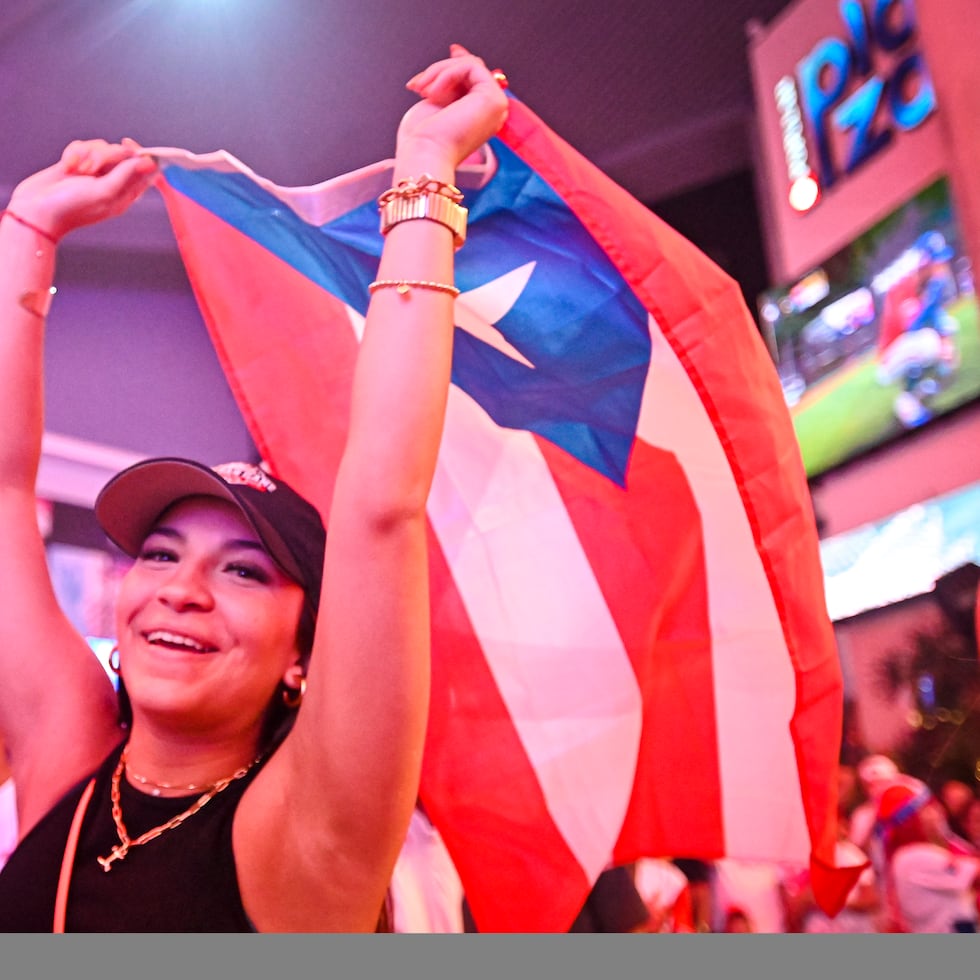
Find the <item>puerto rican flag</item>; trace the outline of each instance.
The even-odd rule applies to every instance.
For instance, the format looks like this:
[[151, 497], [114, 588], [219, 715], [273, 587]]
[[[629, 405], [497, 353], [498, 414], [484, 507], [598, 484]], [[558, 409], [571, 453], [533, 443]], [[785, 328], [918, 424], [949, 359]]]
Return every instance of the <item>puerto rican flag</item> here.
[[[758, 859], [809, 866], [819, 902], [836, 913], [855, 877], [833, 865], [843, 681], [824, 597], [816, 529], [800, 455], [773, 363], [735, 283], [706, 257], [575, 151], [511, 94], [510, 118], [481, 163], [458, 171], [469, 213], [468, 240], [456, 258], [456, 338], [448, 417], [429, 506], [433, 639], [433, 691], [420, 797], [456, 864], [475, 923], [482, 932], [565, 931], [603, 868], [647, 856]], [[157, 148], [164, 171], [160, 185], [195, 295], [240, 408], [263, 458], [326, 512], [344, 437], [352, 369], [382, 245], [375, 199], [391, 183], [390, 160], [304, 189], [276, 186], [224, 152], [202, 156]]]

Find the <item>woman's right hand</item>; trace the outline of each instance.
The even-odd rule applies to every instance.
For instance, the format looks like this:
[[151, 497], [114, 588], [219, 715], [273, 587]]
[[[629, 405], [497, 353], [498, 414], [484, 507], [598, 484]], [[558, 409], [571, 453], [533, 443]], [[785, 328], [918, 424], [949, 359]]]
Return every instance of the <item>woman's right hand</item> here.
[[72, 230], [122, 214], [153, 182], [159, 170], [151, 157], [140, 154], [140, 146], [130, 139], [116, 145], [97, 139], [69, 143], [57, 163], [28, 177], [17, 185], [10, 200], [9, 209], [59, 239]]

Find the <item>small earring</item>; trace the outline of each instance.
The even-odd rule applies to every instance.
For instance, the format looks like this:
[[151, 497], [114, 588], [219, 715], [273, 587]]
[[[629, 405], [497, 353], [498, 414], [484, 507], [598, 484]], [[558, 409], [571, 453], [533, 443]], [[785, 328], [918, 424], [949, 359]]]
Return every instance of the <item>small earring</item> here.
[[119, 676], [120, 670], [119, 649], [118, 645], [114, 645], [110, 651], [108, 659], [108, 667], [115, 675]]
[[300, 683], [298, 688], [284, 687], [282, 694], [283, 703], [290, 709], [298, 709], [303, 701], [307, 687], [307, 681], [305, 675], [300, 678]]

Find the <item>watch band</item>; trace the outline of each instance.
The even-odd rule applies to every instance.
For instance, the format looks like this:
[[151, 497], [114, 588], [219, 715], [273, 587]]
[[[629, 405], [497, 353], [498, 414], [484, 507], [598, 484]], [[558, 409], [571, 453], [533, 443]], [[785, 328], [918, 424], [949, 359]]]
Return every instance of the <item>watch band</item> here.
[[444, 225], [450, 229], [453, 235], [456, 250], [464, 244], [466, 236], [467, 209], [443, 194], [430, 192], [418, 194], [393, 196], [380, 207], [380, 230], [382, 235], [386, 235], [391, 228], [404, 221], [416, 219], [428, 219]]

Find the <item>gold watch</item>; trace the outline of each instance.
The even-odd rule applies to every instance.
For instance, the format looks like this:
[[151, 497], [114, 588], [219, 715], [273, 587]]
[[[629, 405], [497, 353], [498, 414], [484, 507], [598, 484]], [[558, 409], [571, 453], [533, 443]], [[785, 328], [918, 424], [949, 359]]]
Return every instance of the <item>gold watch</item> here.
[[453, 234], [455, 248], [458, 249], [464, 244], [466, 235], [467, 209], [443, 194], [429, 192], [409, 196], [401, 195], [394, 196], [380, 207], [380, 230], [382, 235], [386, 235], [391, 228], [404, 221], [416, 219], [432, 220], [449, 228]]

